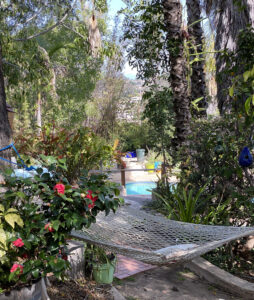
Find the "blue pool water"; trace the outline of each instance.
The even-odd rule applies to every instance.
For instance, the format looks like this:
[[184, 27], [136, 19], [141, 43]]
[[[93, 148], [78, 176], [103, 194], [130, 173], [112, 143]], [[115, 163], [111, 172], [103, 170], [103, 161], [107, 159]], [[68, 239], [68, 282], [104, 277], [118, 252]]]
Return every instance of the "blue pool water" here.
[[127, 195], [151, 195], [151, 191], [147, 191], [156, 187], [156, 183], [152, 182], [134, 182], [132, 183], [127, 183], [126, 185], [126, 189]]

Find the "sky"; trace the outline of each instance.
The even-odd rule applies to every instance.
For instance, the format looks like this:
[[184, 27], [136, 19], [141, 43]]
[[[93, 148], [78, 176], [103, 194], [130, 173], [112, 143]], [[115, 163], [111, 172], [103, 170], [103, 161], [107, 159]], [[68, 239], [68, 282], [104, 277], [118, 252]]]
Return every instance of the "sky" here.
[[[109, 15], [112, 21], [112, 24], [111, 24], [113, 27], [113, 23], [114, 17], [120, 9], [126, 7], [126, 5], [120, 0], [110, 0], [108, 1], [109, 5]], [[132, 69], [128, 62], [124, 65], [123, 72], [123, 73], [127, 78], [131, 79], [135, 79], [136, 77], [137, 72], [136, 69]], [[185, 6], [185, 4], [186, 0], [181, 0], [183, 6]]]
[[[110, 0], [109, 3], [109, 14], [112, 21], [112, 26], [113, 24], [114, 17], [120, 9], [126, 7], [126, 5], [120, 0]], [[123, 73], [127, 78], [131, 79], [135, 79], [136, 77], [136, 73], [137, 73], [136, 69], [132, 69], [128, 63], [127, 61], [123, 69]]]

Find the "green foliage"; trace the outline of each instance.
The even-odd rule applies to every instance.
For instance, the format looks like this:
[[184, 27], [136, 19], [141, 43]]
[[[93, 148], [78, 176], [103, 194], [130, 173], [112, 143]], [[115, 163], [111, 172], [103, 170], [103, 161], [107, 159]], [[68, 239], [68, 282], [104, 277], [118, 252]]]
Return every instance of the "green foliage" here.
[[43, 127], [40, 137], [32, 134], [25, 134], [21, 132], [15, 137], [17, 149], [28, 159], [28, 163], [31, 163], [31, 158], [38, 159], [40, 154], [46, 155], [51, 155], [66, 159], [67, 168], [64, 173], [68, 180], [72, 182], [80, 177], [81, 172], [83, 169], [90, 170], [99, 168], [101, 164], [109, 164], [112, 158], [113, 150], [103, 139], [96, 135], [89, 129], [84, 127], [71, 132], [64, 129], [55, 128], [53, 123]]
[[174, 120], [173, 107], [173, 102], [171, 89], [164, 87], [159, 88], [157, 85], [152, 85], [148, 91], [144, 92], [143, 99], [146, 103], [145, 108], [143, 112], [143, 119], [146, 119], [152, 129], [150, 135], [154, 134], [153, 138], [155, 141], [153, 149], [159, 154], [163, 154], [164, 162], [165, 164], [166, 156], [166, 152], [170, 147], [174, 129], [173, 124]]
[[149, 125], [145, 122], [140, 123], [142, 124], [134, 123], [123, 122], [119, 124], [117, 129], [119, 138], [119, 148], [120, 148], [122, 152], [130, 151], [131, 150], [135, 150], [139, 148], [146, 148], [146, 146], [151, 147], [152, 147], [153, 144], [151, 140], [151, 133]]
[[190, 189], [189, 184], [185, 187], [181, 187], [179, 184], [177, 187], [173, 186], [169, 189], [168, 193], [169, 197], [167, 198], [163, 195], [159, 193], [154, 192], [156, 196], [160, 198], [164, 203], [166, 210], [167, 210], [168, 218], [184, 222], [193, 223], [198, 222], [199, 218], [197, 214], [197, 206], [201, 204], [199, 202], [201, 194], [202, 194], [206, 188], [206, 185], [199, 189], [195, 195], [194, 189]]
[[188, 147], [191, 151], [188, 157], [183, 158], [182, 171], [180, 180], [184, 184], [191, 183], [196, 191], [208, 182], [207, 187], [202, 196], [203, 200], [208, 199], [199, 207], [199, 211], [202, 216], [202, 222], [212, 224], [235, 224], [239, 225], [243, 223], [253, 224], [254, 220], [254, 204], [252, 201], [254, 194], [253, 183], [251, 177], [252, 169], [248, 170], [241, 168], [238, 161], [240, 152], [244, 146], [249, 146], [252, 151], [252, 143], [246, 143], [252, 135], [252, 129], [246, 126], [243, 118], [234, 119], [234, 115], [224, 116], [224, 119], [216, 119], [209, 121], [196, 121], [192, 126]]
[[166, 30], [164, 21], [163, 8], [160, 2], [161, 1], [153, 0], [149, 2], [149, 6], [145, 3], [137, 1], [130, 1], [129, 5], [125, 11], [124, 29], [124, 40], [129, 41], [130, 39], [132, 43], [128, 43], [127, 49], [129, 64], [137, 69], [138, 71], [137, 77], [145, 81], [145, 85], [153, 84], [155, 79], [163, 75], [167, 78], [169, 70], [169, 57], [167, 47]]
[[[254, 88], [254, 57], [253, 53], [254, 37], [254, 28], [248, 27], [245, 29], [240, 31], [237, 43], [238, 47], [235, 52], [226, 53], [224, 57], [226, 64], [223, 74], [227, 76], [232, 79], [232, 85], [229, 89], [229, 94], [232, 99], [233, 103], [233, 109], [235, 113], [241, 114], [245, 115], [247, 125], [253, 123], [253, 110]], [[220, 75], [218, 79], [220, 81]]]
[[[42, 157], [45, 166], [49, 172], [44, 172], [42, 168], [38, 168], [34, 177], [30, 178], [15, 177], [9, 169], [5, 176], [5, 183], [1, 185], [0, 228], [0, 283], [2, 289], [10, 289], [22, 282], [29, 283], [52, 272], [58, 278], [64, 278], [64, 272], [69, 265], [67, 258], [67, 238], [73, 229], [81, 230], [83, 226], [89, 227], [91, 223], [96, 222], [96, 215], [101, 211], [108, 213], [117, 209], [120, 201], [118, 197], [119, 191], [117, 184], [107, 182], [107, 176], [102, 174], [89, 176], [85, 173], [81, 178], [79, 184], [73, 187], [63, 175], [66, 170], [66, 166], [64, 160], [53, 157]], [[11, 272], [12, 267], [16, 264], [20, 265], [16, 271]], [[15, 246], [18, 239], [21, 244]]]
[[[92, 57], [91, 54], [88, 34], [89, 24], [89, 18], [95, 9], [103, 13], [107, 13], [107, 2], [103, 0], [96, 1], [90, 6], [84, 5], [84, 0], [76, 1], [50, 1], [40, 3], [32, 1], [10, 3], [4, 0], [1, 4], [0, 11], [1, 16], [0, 20], [1, 34], [0, 38], [4, 57], [3, 63], [4, 73], [7, 82], [6, 90], [8, 101], [18, 112], [15, 116], [16, 120], [16, 128], [23, 128], [24, 121], [28, 121], [30, 128], [35, 130], [37, 125], [36, 114], [39, 108], [37, 103], [38, 93], [42, 96], [41, 107], [42, 125], [53, 120], [62, 127], [72, 127], [80, 126], [86, 117], [85, 108], [87, 102], [91, 100], [96, 83], [99, 79], [104, 59], [111, 56], [115, 49], [114, 41], [108, 42], [109, 38], [105, 16], [101, 13], [98, 20], [100, 32], [103, 38], [102, 47], [99, 57]], [[52, 29], [52, 25], [61, 18], [66, 15], [64, 22]], [[41, 31], [45, 34], [38, 35]], [[29, 38], [35, 36], [37, 38]]]

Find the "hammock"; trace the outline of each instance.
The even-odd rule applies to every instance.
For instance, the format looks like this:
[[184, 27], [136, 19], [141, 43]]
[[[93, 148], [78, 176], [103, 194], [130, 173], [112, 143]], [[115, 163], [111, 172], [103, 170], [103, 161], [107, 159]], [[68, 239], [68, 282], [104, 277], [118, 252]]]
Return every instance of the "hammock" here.
[[101, 247], [114, 253], [122, 254], [147, 263], [157, 265], [167, 265], [175, 263], [182, 263], [191, 260], [231, 241], [250, 235], [254, 235], [254, 227], [213, 226], [179, 222], [167, 219], [161, 216], [153, 215], [147, 213], [127, 206], [122, 206], [115, 214], [111, 212], [107, 217], [104, 213], [99, 213], [96, 219], [96, 223], [92, 224], [90, 228], [72, 232], [72, 237], [80, 239], [84, 241]]

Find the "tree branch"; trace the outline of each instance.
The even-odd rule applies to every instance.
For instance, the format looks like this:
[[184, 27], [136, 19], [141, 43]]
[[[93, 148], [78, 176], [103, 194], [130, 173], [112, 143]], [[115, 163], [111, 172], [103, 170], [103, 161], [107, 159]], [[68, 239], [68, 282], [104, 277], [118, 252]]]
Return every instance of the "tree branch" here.
[[63, 17], [53, 25], [48, 28], [47, 29], [42, 31], [38, 33], [25, 38], [20, 39], [16, 39], [13, 41], [21, 41], [21, 42], [25, 41], [30, 40], [37, 37], [45, 34], [58, 26], [66, 19], [70, 12], [74, 7], [77, 1], [78, 0], [74, 0], [74, 2], [71, 8], [67, 9], [67, 10]]
[[83, 39], [87, 41], [88, 40], [87, 37], [84, 36], [71, 27], [68, 26], [64, 24], [61, 24], [62, 26], [70, 30], [79, 36]]

